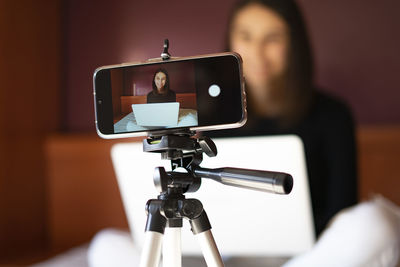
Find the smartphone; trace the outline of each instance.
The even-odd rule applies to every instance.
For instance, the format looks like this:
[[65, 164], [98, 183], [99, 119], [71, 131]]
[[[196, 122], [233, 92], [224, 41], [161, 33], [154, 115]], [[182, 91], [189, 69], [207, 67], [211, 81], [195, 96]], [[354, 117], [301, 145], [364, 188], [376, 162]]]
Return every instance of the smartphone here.
[[105, 139], [139, 136], [158, 136], [188, 131], [193, 132], [241, 127], [245, 123], [247, 118], [244, 83], [241, 57], [235, 53], [222, 53], [218, 54], [179, 58], [172, 58], [168, 60], [157, 59], [144, 62], [106, 66], [95, 69], [93, 80], [94, 84], [94, 97], [96, 120], [96, 127], [98, 135]]

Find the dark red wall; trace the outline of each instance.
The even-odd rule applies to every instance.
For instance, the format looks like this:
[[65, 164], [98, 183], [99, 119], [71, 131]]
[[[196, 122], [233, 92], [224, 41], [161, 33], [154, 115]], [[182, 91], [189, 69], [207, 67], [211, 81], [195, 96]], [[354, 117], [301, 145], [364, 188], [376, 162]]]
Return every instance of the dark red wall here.
[[[223, 51], [224, 37], [227, 17], [233, 0], [219, 1], [204, 0], [200, 1], [135, 1], [129, 0], [111, 1], [87, 1], [71, 0], [66, 2], [66, 50], [66, 99], [65, 128], [70, 131], [92, 131], [94, 126], [92, 87], [92, 76], [95, 68], [102, 65], [160, 57], [163, 38], [169, 38], [171, 47], [170, 51], [173, 56], [185, 56]], [[357, 0], [339, 1], [299, 0], [309, 26], [311, 40], [314, 48], [316, 65], [316, 82], [324, 89], [344, 98], [353, 109], [357, 122], [367, 124], [400, 123], [400, 107], [397, 103], [400, 99], [400, 74], [400, 54], [397, 50], [400, 46], [400, 19], [397, 13], [400, 9], [400, 0]]]
[[317, 82], [325, 88], [347, 100], [353, 109], [355, 117], [359, 123], [366, 124], [400, 123], [400, 50], [400, 1], [396, 0], [359, 0], [339, 1], [301, 0], [314, 48], [315, 59], [317, 66]]

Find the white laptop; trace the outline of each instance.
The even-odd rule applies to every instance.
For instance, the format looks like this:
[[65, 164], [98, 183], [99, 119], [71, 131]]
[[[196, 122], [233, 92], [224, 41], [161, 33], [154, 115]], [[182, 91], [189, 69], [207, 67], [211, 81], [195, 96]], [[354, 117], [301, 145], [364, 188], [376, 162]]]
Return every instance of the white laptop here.
[[177, 126], [178, 121], [179, 109], [179, 102], [171, 102], [167, 103], [160, 103], [138, 104], [132, 104], [132, 109], [136, 120], [136, 124], [140, 126], [158, 126], [162, 127]]
[[[225, 256], [293, 256], [309, 250], [315, 242], [314, 228], [303, 145], [298, 136], [288, 136], [227, 138], [213, 139], [218, 149], [218, 156], [210, 159], [205, 155], [201, 166], [206, 168], [229, 167], [247, 168], [285, 172], [289, 173], [293, 176], [294, 184], [292, 192], [288, 195], [281, 195], [255, 191], [223, 185], [217, 182], [203, 178], [199, 191], [195, 193], [186, 193], [186, 198], [197, 198], [202, 202], [212, 225], [212, 231], [221, 254]], [[145, 206], [148, 199], [156, 198], [158, 193], [153, 183], [153, 174], [155, 166], [163, 166], [170, 170], [169, 160], [161, 160], [161, 154], [142, 152], [142, 143], [121, 143], [113, 146], [112, 151], [112, 158], [123, 202], [134, 242], [139, 246], [143, 244], [146, 219]], [[189, 222], [185, 221], [182, 230], [182, 255], [201, 255], [200, 247], [190, 230]]]

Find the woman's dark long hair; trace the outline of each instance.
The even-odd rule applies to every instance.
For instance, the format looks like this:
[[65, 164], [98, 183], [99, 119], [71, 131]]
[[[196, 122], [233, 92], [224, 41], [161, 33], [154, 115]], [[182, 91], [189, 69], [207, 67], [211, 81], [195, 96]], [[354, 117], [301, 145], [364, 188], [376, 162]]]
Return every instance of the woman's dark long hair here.
[[299, 8], [294, 0], [243, 0], [238, 2], [231, 11], [228, 23], [228, 28], [226, 38], [226, 49], [231, 52], [230, 46], [231, 34], [233, 21], [238, 12], [251, 4], [256, 4], [261, 5], [277, 13], [286, 23], [288, 27], [290, 40], [287, 69], [285, 75], [285, 93], [287, 107], [281, 117], [282, 119], [290, 124], [293, 124], [303, 117], [310, 107], [314, 91], [313, 84], [313, 62], [309, 40], [304, 21]]
[[160, 68], [156, 70], [153, 76], [152, 83], [153, 93], [155, 94], [159, 94], [154, 80], [155, 80], [156, 75], [161, 72], [162, 74], [163, 72], [166, 76], [166, 82], [164, 86], [165, 92], [168, 92], [170, 88], [169, 87], [169, 77], [168, 73], [165, 69], [161, 68]]

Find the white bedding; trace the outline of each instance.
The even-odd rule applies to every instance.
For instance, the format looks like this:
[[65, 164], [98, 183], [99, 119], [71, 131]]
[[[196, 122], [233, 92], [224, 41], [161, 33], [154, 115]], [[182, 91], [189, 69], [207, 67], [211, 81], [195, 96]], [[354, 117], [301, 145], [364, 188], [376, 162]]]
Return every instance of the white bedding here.
[[89, 247], [88, 243], [83, 245], [79, 246], [69, 250], [52, 258], [42, 262], [32, 265], [30, 266], [33, 267], [89, 267], [87, 256], [88, 252], [88, 247]]
[[[114, 125], [114, 132], [119, 133], [123, 132], [140, 131], [147, 131], [149, 130], [159, 128], [157, 127], [143, 127], [136, 124], [136, 120], [133, 112], [131, 112], [116, 123]], [[197, 111], [193, 109], [188, 109], [181, 108], [179, 111], [178, 123], [176, 127], [198, 126]]]

